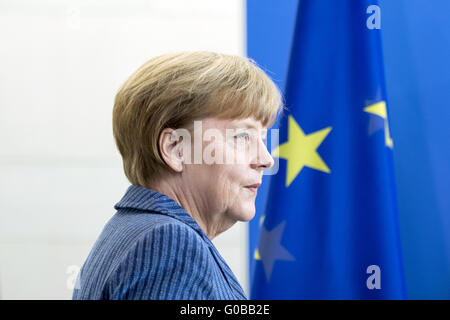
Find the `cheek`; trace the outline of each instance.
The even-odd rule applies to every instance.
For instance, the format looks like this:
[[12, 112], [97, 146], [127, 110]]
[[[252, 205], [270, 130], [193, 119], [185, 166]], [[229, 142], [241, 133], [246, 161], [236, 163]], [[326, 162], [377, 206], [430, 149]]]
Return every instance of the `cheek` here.
[[219, 170], [215, 176], [214, 182], [224, 193], [229, 194], [234, 193], [235, 185], [239, 182], [235, 179], [237, 178], [232, 170]]
[[226, 165], [221, 165], [215, 172], [211, 173], [210, 178], [209, 176], [211, 188], [215, 190], [214, 194], [215, 193], [221, 200], [226, 205], [230, 205], [234, 202], [238, 200], [242, 192], [243, 191], [241, 187], [242, 183], [242, 173], [240, 169], [234, 166]]
[[249, 163], [251, 151], [253, 146], [252, 142], [247, 142], [230, 140], [223, 148], [224, 156], [224, 161], [232, 166], [241, 166]]

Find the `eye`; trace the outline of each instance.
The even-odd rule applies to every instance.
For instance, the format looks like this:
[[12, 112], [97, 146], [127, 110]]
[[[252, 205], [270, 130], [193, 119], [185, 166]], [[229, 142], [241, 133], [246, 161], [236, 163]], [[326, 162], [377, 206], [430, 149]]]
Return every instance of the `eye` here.
[[239, 140], [243, 140], [248, 141], [250, 137], [248, 133], [244, 132], [241, 133], [236, 135], [235, 138], [237, 138]]

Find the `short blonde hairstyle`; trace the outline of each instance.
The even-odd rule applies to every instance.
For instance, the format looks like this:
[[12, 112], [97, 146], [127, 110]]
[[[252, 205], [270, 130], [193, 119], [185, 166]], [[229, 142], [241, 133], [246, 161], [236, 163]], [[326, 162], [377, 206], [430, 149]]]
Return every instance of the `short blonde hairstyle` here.
[[161, 178], [170, 169], [160, 155], [158, 144], [159, 137], [163, 129], [168, 128], [176, 129], [191, 126], [193, 121], [213, 117], [221, 119], [241, 119], [252, 117], [262, 122], [265, 127], [271, 127], [282, 106], [281, 95], [278, 88], [266, 74], [250, 59], [238, 56], [201, 51], [164, 54], [153, 58], [142, 65], [120, 88], [115, 98], [113, 113], [113, 131], [116, 143], [123, 159], [123, 165], [126, 176], [132, 184], [145, 187]]

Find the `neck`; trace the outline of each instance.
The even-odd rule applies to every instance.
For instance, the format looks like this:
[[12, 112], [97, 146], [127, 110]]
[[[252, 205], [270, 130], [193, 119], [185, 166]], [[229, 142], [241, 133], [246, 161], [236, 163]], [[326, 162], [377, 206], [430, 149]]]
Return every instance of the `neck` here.
[[214, 210], [209, 209], [209, 203], [208, 199], [203, 199], [200, 191], [196, 194], [192, 186], [188, 187], [184, 185], [182, 181], [172, 176], [173, 177], [162, 179], [157, 183], [151, 184], [148, 188], [166, 195], [174, 200], [189, 214], [205, 233], [211, 241], [218, 235], [231, 227], [236, 222], [226, 218], [226, 212], [214, 212]]

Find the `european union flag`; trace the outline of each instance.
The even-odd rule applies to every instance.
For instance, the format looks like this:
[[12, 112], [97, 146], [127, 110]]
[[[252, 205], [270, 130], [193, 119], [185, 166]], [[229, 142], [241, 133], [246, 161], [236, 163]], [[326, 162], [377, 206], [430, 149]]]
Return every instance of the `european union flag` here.
[[380, 9], [374, 0], [344, 0], [340, 1], [304, 0], [299, 3], [285, 94], [287, 112], [280, 120], [280, 145], [271, 153], [280, 159], [280, 170], [271, 178], [266, 210], [262, 219], [258, 247], [254, 253], [255, 265], [251, 290], [252, 299], [401, 299], [406, 298], [396, 203], [392, 150], [394, 146], [389, 129], [380, 34]]

